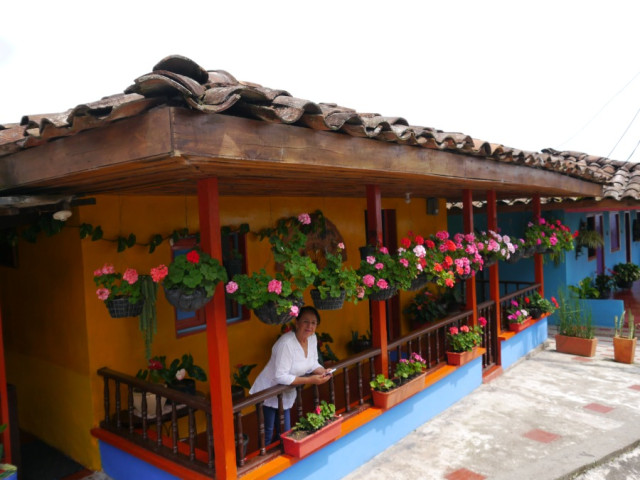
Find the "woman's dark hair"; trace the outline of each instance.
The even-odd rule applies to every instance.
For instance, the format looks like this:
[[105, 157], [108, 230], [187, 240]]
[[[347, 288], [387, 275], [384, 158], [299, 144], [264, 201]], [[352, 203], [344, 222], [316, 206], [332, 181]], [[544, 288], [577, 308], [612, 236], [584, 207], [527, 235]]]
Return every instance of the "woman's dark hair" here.
[[310, 312], [311, 313], [315, 316], [317, 321], [317, 325], [319, 325], [321, 321], [320, 315], [317, 309], [312, 306], [303, 306], [299, 311], [298, 315], [298, 319], [302, 317], [304, 313]]

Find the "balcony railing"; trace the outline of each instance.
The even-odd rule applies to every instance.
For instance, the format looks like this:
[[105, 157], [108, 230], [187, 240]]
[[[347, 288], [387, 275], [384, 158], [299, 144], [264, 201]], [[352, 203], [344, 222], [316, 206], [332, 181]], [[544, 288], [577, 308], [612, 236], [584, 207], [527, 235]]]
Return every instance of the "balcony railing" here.
[[[182, 465], [209, 476], [214, 476], [214, 442], [211, 418], [211, 401], [203, 394], [193, 396], [141, 380], [103, 367], [98, 372], [104, 379], [104, 402], [105, 416], [101, 427]], [[284, 431], [284, 410], [282, 406], [282, 394], [292, 388], [297, 388], [296, 402], [291, 411], [292, 425], [301, 416], [319, 404], [321, 400], [335, 404], [338, 412], [348, 417], [370, 407], [371, 390], [368, 382], [376, 376], [375, 361], [381, 354], [380, 348], [372, 348], [335, 364], [336, 373], [326, 384], [318, 386], [276, 386], [235, 402], [233, 406], [238, 473], [242, 474], [282, 453], [279, 440], [267, 445], [265, 441], [263, 406], [265, 400], [274, 396], [278, 398], [280, 431]], [[416, 351], [426, 360], [428, 370], [434, 371], [446, 364], [447, 337], [448, 328], [470, 322], [473, 312], [467, 309], [426, 325], [388, 344], [389, 367], [388, 376], [392, 377], [396, 362]], [[498, 354], [497, 321], [495, 317], [495, 302], [489, 301], [478, 304], [478, 316], [483, 316], [489, 321], [483, 339], [483, 346], [486, 350], [483, 360], [483, 366], [496, 363]], [[534, 284], [503, 297], [500, 301], [503, 313], [512, 299], [520, 299], [537, 288], [540, 284]], [[140, 405], [134, 407], [134, 394], [141, 397]], [[148, 391], [155, 403], [146, 397]]]
[[524, 298], [531, 294], [539, 288], [541, 284], [539, 283], [535, 283], [515, 291], [500, 298], [501, 323], [501, 327], [504, 332], [509, 330], [508, 314], [507, 310], [512, 307], [511, 301], [516, 300], [521, 305], [525, 305]]

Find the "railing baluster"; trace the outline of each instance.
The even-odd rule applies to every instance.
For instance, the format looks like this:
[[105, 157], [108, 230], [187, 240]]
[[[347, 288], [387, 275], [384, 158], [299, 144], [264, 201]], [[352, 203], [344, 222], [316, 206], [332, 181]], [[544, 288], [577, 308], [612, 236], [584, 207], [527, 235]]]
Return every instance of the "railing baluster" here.
[[143, 390], [142, 392], [141, 403], [142, 426], [142, 432], [143, 440], [147, 440], [148, 437], [147, 432], [147, 392]]
[[189, 437], [189, 458], [192, 463], [195, 459], [195, 451], [196, 431], [195, 420], [194, 409], [190, 407], [186, 407], [188, 408], [188, 415]]
[[302, 389], [303, 389], [302, 385], [296, 387], [296, 401], [295, 401], [298, 418], [303, 416], [302, 393]]
[[350, 404], [351, 404], [350, 397], [350, 383], [349, 372], [348, 368], [344, 368], [346, 369], [343, 369], [344, 375], [344, 387], [345, 405], [345, 409], [348, 413], [351, 409]]
[[179, 430], [178, 422], [177, 413], [177, 407], [174, 401], [173, 403], [172, 401], [171, 418], [172, 445], [172, 452], [176, 455], [178, 452]]
[[104, 402], [105, 418], [105, 422], [110, 425], [110, 408], [109, 395], [110, 397], [109, 390], [108, 379], [106, 376], [104, 379]]
[[161, 396], [157, 394], [155, 395], [156, 403], [156, 421], [157, 443], [158, 447], [162, 446], [162, 414], [163, 416], [162, 407]]
[[[280, 433], [284, 433], [285, 429], [285, 420], [283, 404], [283, 394], [281, 393], [277, 395], [278, 401], [278, 409], [279, 423], [280, 427], [279, 429]], [[301, 395], [301, 386], [296, 397], [297, 402]], [[300, 398], [299, 403], [299, 411], [302, 411], [302, 402]], [[300, 412], [300, 416], [302, 415]], [[273, 437], [271, 440], [273, 441]], [[274, 432], [275, 434], [275, 429]]]
[[335, 377], [332, 375], [329, 381], [329, 391], [330, 403], [336, 404], [335, 385]]
[[129, 432], [132, 436], [134, 432], [134, 427], [133, 414], [134, 410], [133, 403], [133, 387], [129, 384], [127, 391], [127, 404], [128, 404], [127, 408], [128, 414]]
[[362, 368], [363, 370], [362, 362], [358, 362], [357, 365], [357, 376], [358, 396], [359, 396], [358, 400], [358, 404], [362, 406], [364, 403], [364, 392], [363, 373]]
[[260, 455], [266, 455], [265, 434], [264, 417], [263, 406], [263, 402], [256, 403], [256, 409], [258, 421], [258, 436]]
[[121, 406], [121, 394], [120, 389], [121, 391], [120, 381], [116, 379], [115, 382], [115, 408], [116, 426], [119, 430], [121, 427], [121, 418], [120, 414]]
[[432, 368], [432, 350], [431, 346], [433, 341], [433, 335], [430, 331], [427, 335], [427, 357], [426, 355], [427, 363], [427, 368], [430, 369]]
[[214, 466], [214, 444], [212, 422], [212, 414], [206, 413], [206, 426], [207, 448], [207, 459], [208, 457], [207, 463], [208, 467], [212, 469]]
[[243, 466], [245, 462], [243, 451], [244, 441], [241, 412], [237, 412], [235, 415], [236, 425], [236, 460], [238, 466]]
[[313, 394], [314, 408], [318, 407], [320, 403], [319, 387], [317, 387], [319, 386], [314, 384], [313, 387]]

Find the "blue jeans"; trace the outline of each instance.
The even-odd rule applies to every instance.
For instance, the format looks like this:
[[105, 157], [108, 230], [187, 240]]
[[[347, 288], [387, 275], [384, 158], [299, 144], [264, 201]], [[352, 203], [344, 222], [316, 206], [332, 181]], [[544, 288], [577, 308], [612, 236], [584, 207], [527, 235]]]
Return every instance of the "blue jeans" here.
[[[275, 440], [279, 439], [279, 434], [284, 432], [280, 432], [280, 422], [277, 408], [268, 407], [263, 405], [263, 409], [265, 432], [265, 445], [269, 445], [271, 443], [273, 435], [275, 429], [276, 436]], [[284, 412], [285, 428], [285, 432], [289, 430], [291, 428], [290, 413], [290, 409], [285, 409]]]

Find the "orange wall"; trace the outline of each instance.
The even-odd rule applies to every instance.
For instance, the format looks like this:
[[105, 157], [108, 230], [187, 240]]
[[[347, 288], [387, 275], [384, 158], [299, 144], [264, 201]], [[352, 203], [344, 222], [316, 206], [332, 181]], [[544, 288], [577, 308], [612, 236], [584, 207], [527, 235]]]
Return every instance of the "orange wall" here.
[[[169, 244], [165, 242], [149, 255], [147, 247], [137, 246], [120, 253], [116, 251], [115, 237], [135, 233], [138, 242], [147, 243], [153, 234], [169, 235], [174, 229], [188, 228], [193, 232], [198, 231], [197, 197], [99, 196], [96, 205], [77, 208], [62, 234], [49, 238], [41, 237], [35, 245], [20, 243], [20, 266], [18, 270], [1, 268], [3, 312], [5, 324], [9, 380], [19, 385], [18, 397], [23, 389], [30, 392], [43, 391], [39, 397], [66, 395], [67, 403], [56, 402], [54, 410], [44, 415], [37, 400], [20, 399], [21, 425], [56, 446], [90, 468], [100, 468], [96, 444], [88, 435], [90, 427], [97, 426], [103, 415], [103, 382], [95, 371], [104, 366], [132, 375], [145, 366], [144, 345], [136, 318], [111, 319], [103, 303], [96, 298], [92, 272], [107, 262], [113, 263], [118, 271], [133, 267], [144, 273], [160, 263], [169, 264], [171, 256]], [[252, 232], [271, 225], [279, 218], [319, 209], [339, 228], [347, 247], [348, 263], [354, 267], [359, 264], [358, 247], [365, 243], [364, 222], [365, 199], [337, 198], [289, 198], [269, 197], [247, 198], [225, 197], [220, 200], [222, 225], [249, 223]], [[229, 325], [230, 365], [258, 363], [251, 376], [252, 381], [268, 359], [272, 345], [279, 333], [279, 327], [266, 325], [254, 318]], [[160, 290], [157, 304], [158, 332], [151, 347], [153, 355], [167, 355], [169, 360], [188, 352], [192, 353], [197, 364], [207, 369], [206, 339], [204, 332], [176, 339], [174, 325], [174, 311]], [[318, 331], [330, 333], [334, 340], [331, 348], [343, 359], [352, 329], [364, 333], [368, 328], [368, 302], [356, 305], [346, 304], [342, 310], [322, 312], [322, 324]], [[409, 205], [402, 199], [382, 199], [383, 208], [396, 209], [399, 236], [411, 230], [425, 235], [446, 227], [445, 205], [441, 200], [439, 216], [426, 215], [425, 199], [413, 199]], [[268, 243], [249, 236], [247, 257], [250, 271], [273, 266]], [[79, 240], [77, 228], [83, 222], [102, 227], [106, 238], [99, 241]], [[42, 368], [45, 364], [48, 377], [46, 381], [39, 375], [26, 374], [33, 368]], [[402, 293], [401, 301], [403, 307], [413, 294]], [[74, 418], [82, 402], [81, 422]], [[57, 378], [63, 380], [62, 386], [52, 381]], [[198, 389], [206, 391], [208, 386], [198, 385]], [[76, 428], [65, 428], [71, 422]], [[234, 348], [248, 345], [252, 348]]]

